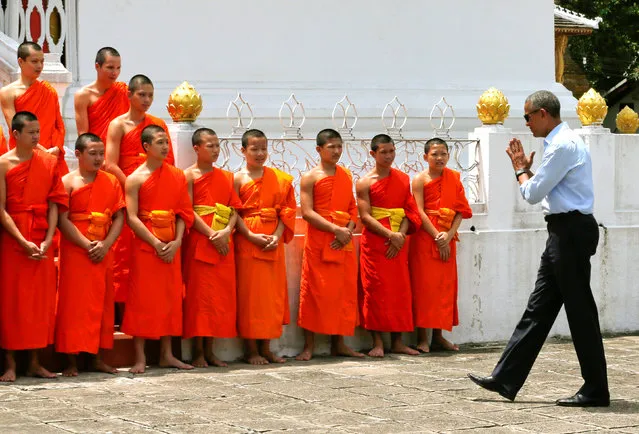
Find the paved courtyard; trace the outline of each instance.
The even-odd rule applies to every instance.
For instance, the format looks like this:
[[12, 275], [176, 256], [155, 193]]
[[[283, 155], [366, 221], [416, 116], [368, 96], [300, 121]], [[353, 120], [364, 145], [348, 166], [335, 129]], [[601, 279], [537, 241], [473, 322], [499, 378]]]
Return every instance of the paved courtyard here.
[[124, 371], [116, 376], [85, 374], [76, 379], [60, 378], [50, 381], [22, 378], [12, 385], [0, 386], [0, 431], [22, 433], [96, 432], [157, 433], [323, 433], [376, 433], [485, 432], [489, 433], [524, 432], [562, 433], [585, 432], [639, 433], [639, 336], [622, 336], [605, 339], [612, 398], [611, 408], [575, 409], [554, 406], [555, 399], [573, 394], [580, 386], [579, 367], [570, 342], [553, 340], [545, 346], [525, 386], [513, 404], [482, 390], [465, 378], [467, 372], [489, 374], [503, 345], [464, 346], [459, 354], [435, 353], [418, 357], [390, 356], [383, 360], [361, 360], [319, 358], [307, 363], [292, 361], [280, 366], [252, 367], [238, 362], [225, 369], [211, 368], [187, 372], [153, 369], [136, 378]]

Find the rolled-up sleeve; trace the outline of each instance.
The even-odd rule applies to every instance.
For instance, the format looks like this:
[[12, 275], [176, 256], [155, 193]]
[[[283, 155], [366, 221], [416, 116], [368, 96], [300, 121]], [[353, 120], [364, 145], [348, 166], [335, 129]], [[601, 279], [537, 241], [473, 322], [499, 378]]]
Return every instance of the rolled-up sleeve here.
[[557, 146], [549, 145], [543, 155], [542, 161], [537, 171], [533, 177], [520, 185], [520, 191], [524, 199], [531, 204], [535, 204], [543, 200], [561, 180], [565, 177], [568, 172], [574, 165], [572, 161], [572, 153], [566, 146]]

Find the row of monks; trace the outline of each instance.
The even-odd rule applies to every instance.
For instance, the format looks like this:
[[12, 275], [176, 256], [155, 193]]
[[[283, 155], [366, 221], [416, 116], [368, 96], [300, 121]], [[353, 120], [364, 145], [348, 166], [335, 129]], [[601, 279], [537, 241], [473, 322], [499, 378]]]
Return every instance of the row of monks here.
[[[217, 134], [206, 127], [195, 131], [192, 141], [198, 162], [184, 171], [175, 167], [171, 141], [163, 121], [146, 113], [153, 101], [153, 84], [147, 76], [135, 75], [127, 85], [117, 81], [121, 62], [119, 52], [107, 46], [96, 55], [97, 80], [75, 94], [76, 120], [79, 136], [74, 147], [79, 169], [69, 172], [64, 159], [64, 130], [56, 91], [38, 78], [43, 68], [43, 51], [34, 43], [23, 43], [18, 50], [21, 78], [0, 90], [0, 103], [10, 129], [9, 149], [0, 151], [0, 344], [5, 351], [3, 382], [16, 379], [15, 350], [30, 350], [28, 373], [46, 378], [56, 376], [39, 364], [37, 350], [55, 342], [56, 350], [71, 355], [65, 375], [78, 375], [74, 355], [83, 352], [96, 354], [95, 368], [107, 372], [116, 372], [102, 361], [98, 350], [113, 346], [114, 302], [125, 303], [122, 331], [134, 337], [136, 357], [131, 373], [145, 372], [145, 339], [160, 339], [160, 366], [187, 368], [225, 364], [213, 354], [212, 338], [244, 338], [247, 362], [255, 365], [285, 361], [270, 350], [270, 340], [279, 337], [290, 318], [284, 247], [293, 238], [297, 208], [291, 175], [264, 165], [268, 156], [267, 138], [260, 130], [249, 130], [241, 137], [245, 168], [234, 174], [215, 167], [220, 150]], [[357, 201], [350, 172], [338, 164], [343, 144], [339, 133], [328, 128], [317, 135], [318, 166], [302, 176], [300, 187], [301, 216], [308, 222], [303, 255], [298, 323], [305, 333], [305, 346], [297, 358], [308, 361], [313, 355], [315, 333], [330, 335], [332, 355], [364, 357], [343, 343], [358, 325], [371, 332], [374, 344], [369, 356], [384, 357], [382, 332], [391, 332], [391, 351], [412, 354], [429, 351], [426, 329], [433, 328], [432, 348], [458, 349], [440, 334], [457, 324], [456, 234], [462, 219], [472, 216], [458, 173], [447, 168], [448, 146], [442, 139], [430, 139], [423, 152], [429, 168], [413, 179], [392, 167], [396, 149], [391, 137], [381, 134], [372, 139], [370, 152], [376, 167], [356, 183]], [[172, 353], [170, 336], [195, 337], [193, 365], [178, 360]], [[419, 342], [415, 349], [404, 345], [401, 334], [417, 327]], [[358, 261], [352, 237], [358, 219], [363, 224]], [[56, 228], [59, 232], [59, 279], [55, 279]]]

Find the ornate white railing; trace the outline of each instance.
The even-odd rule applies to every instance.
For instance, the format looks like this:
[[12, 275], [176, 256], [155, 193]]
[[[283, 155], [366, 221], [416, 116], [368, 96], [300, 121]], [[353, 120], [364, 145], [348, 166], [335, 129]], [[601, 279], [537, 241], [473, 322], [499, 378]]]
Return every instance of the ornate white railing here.
[[[471, 203], [483, 203], [485, 199], [480, 167], [480, 152], [479, 141], [450, 137], [449, 133], [455, 121], [454, 109], [442, 98], [436, 103], [430, 115], [430, 123], [433, 130], [433, 136], [425, 138], [403, 138], [402, 130], [408, 119], [408, 109], [396, 96], [383, 109], [381, 119], [385, 132], [394, 139], [396, 146], [395, 167], [407, 173], [412, 177], [428, 167], [423, 157], [425, 143], [432, 137], [440, 137], [447, 141], [450, 151], [449, 167], [460, 172], [467, 196]], [[280, 123], [284, 131], [281, 138], [269, 138], [269, 164], [290, 174], [295, 177], [296, 194], [299, 195], [299, 182], [302, 175], [318, 164], [315, 140], [310, 138], [302, 138], [301, 128], [306, 119], [303, 104], [293, 94], [283, 103], [279, 111]], [[357, 137], [353, 135], [353, 129], [357, 123], [358, 117], [355, 106], [346, 94], [335, 106], [332, 113], [332, 119], [335, 129], [339, 131], [344, 140], [344, 147], [341, 163], [352, 171], [355, 182], [374, 167], [374, 162], [369, 153], [371, 139]], [[254, 125], [253, 111], [249, 102], [238, 92], [236, 98], [228, 104], [227, 114], [232, 130], [230, 137], [221, 139], [221, 154], [217, 165], [233, 172], [239, 170], [243, 164], [240, 139], [242, 133]]]

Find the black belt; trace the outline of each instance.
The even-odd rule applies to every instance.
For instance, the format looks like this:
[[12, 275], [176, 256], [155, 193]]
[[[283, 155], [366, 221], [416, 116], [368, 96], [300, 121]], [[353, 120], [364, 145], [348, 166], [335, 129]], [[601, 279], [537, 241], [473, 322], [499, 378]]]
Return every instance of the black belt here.
[[560, 221], [563, 220], [576, 217], [591, 216], [593, 215], [591, 214], [584, 214], [577, 210], [574, 210], [569, 212], [563, 213], [559, 213], [546, 215], [544, 218], [546, 222]]

